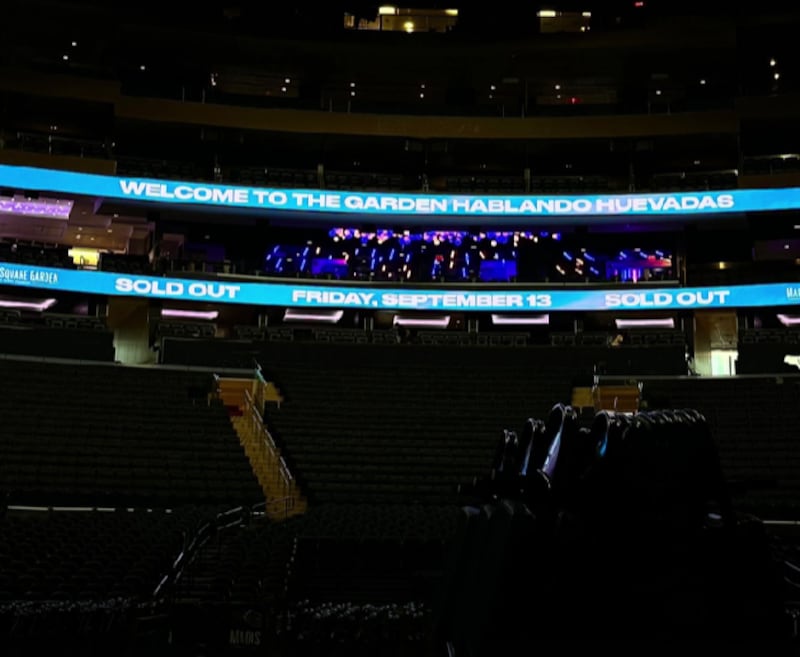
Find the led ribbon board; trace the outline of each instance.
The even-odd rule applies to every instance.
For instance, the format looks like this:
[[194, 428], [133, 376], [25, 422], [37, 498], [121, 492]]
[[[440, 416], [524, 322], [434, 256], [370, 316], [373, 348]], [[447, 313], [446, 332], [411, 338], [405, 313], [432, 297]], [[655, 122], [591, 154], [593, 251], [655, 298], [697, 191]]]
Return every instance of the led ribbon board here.
[[302, 308], [465, 311], [532, 311], [671, 310], [711, 308], [764, 307], [800, 305], [800, 283], [780, 283], [717, 287], [619, 289], [544, 289], [511, 287], [483, 290], [476, 288], [386, 288], [362, 286], [331, 286], [221, 280], [204, 280], [123, 275], [116, 273], [47, 268], [0, 262], [0, 286], [26, 287], [42, 290], [157, 299]]
[[289, 212], [393, 216], [468, 217], [492, 216], [513, 217], [521, 220], [545, 217], [612, 216], [658, 217], [800, 209], [800, 188], [728, 190], [684, 193], [558, 196], [405, 194], [266, 188], [118, 177], [17, 166], [0, 165], [0, 187], [23, 190], [76, 194], [131, 201]]

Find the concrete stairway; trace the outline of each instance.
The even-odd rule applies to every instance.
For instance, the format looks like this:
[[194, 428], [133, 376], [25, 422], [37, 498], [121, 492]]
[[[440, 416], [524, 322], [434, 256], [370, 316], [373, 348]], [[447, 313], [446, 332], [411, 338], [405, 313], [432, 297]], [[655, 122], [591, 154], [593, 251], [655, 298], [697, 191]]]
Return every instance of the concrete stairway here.
[[280, 393], [274, 386], [254, 378], [224, 378], [219, 379], [219, 395], [230, 414], [232, 423], [265, 495], [267, 516], [278, 520], [304, 513], [307, 507], [307, 502], [262, 420], [263, 403], [281, 403]]

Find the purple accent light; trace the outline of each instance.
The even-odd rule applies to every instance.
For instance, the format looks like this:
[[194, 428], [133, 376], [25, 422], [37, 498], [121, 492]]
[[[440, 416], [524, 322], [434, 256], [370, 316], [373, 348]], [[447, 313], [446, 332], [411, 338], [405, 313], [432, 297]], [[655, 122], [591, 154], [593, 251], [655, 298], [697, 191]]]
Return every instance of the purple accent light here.
[[12, 198], [0, 198], [0, 213], [18, 215], [60, 219], [65, 220], [69, 219], [70, 214], [73, 207], [73, 201], [60, 199], [45, 200], [39, 199], [40, 200], [29, 199], [22, 197], [16, 197]]
[[393, 326], [402, 326], [416, 328], [447, 328], [450, 322], [450, 316], [448, 315], [432, 318], [414, 318], [395, 315], [393, 319]]
[[174, 309], [165, 308], [161, 310], [161, 316], [166, 317], [187, 318], [191, 319], [212, 320], [217, 319], [219, 312], [217, 311], [198, 311]]
[[344, 310], [337, 310], [331, 311], [319, 310], [315, 312], [306, 312], [289, 309], [285, 309], [283, 321], [308, 321], [315, 322], [336, 323], [341, 320]]
[[777, 314], [777, 318], [783, 325], [788, 327], [800, 325], [800, 316], [783, 314]]
[[621, 329], [626, 328], [675, 328], [674, 319], [670, 318], [654, 319], [620, 319], [615, 319], [616, 327]]
[[532, 316], [523, 316], [496, 314], [491, 315], [493, 325], [549, 325], [549, 314], [545, 314]]
[[54, 298], [48, 298], [39, 302], [29, 301], [17, 301], [5, 299], [0, 299], [0, 307], [33, 310], [41, 312], [53, 306], [58, 301]]

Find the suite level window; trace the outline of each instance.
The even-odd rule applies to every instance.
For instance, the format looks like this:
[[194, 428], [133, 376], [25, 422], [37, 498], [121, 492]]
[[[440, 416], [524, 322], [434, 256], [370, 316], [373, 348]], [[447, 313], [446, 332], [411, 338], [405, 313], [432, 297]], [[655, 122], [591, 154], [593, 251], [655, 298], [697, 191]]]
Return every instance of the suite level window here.
[[574, 33], [587, 32], [591, 30], [591, 21], [592, 13], [589, 11], [577, 12], [564, 12], [552, 10], [541, 10], [537, 12], [540, 33]]
[[458, 21], [458, 9], [439, 9], [403, 8], [392, 5], [384, 5], [377, 8], [377, 12], [369, 15], [357, 15], [350, 13], [344, 13], [344, 28], [352, 30], [360, 30], [413, 33], [418, 32], [438, 32], [443, 33], [451, 31]]

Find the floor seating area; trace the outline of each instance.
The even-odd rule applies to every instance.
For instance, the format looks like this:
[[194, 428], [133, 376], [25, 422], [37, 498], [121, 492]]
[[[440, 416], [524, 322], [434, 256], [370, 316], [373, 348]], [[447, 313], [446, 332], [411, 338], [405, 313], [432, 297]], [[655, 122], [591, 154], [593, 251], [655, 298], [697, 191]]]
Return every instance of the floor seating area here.
[[688, 373], [684, 335], [679, 332], [669, 333], [668, 340], [652, 343], [638, 340], [635, 333], [621, 346], [609, 348], [608, 343], [612, 336], [604, 332], [592, 335], [568, 333], [552, 334], [552, 344], [533, 343], [529, 335], [497, 331], [477, 333], [421, 330], [407, 337], [393, 330], [380, 329], [369, 331], [336, 327], [316, 328], [284, 326], [246, 328], [238, 325], [235, 339], [204, 337], [197, 331], [190, 340], [188, 331], [182, 337], [171, 335], [160, 338], [159, 362], [163, 364], [202, 367], [248, 368], [256, 361], [262, 362], [272, 353], [275, 343], [323, 343], [331, 345], [392, 346], [407, 350], [428, 347], [444, 348], [450, 356], [449, 361], [456, 362], [474, 359], [475, 355], [487, 350], [494, 354], [501, 350], [511, 350], [526, 362], [557, 363], [574, 378], [590, 379], [596, 373], [611, 375], [684, 375]]
[[267, 425], [287, 462], [312, 504], [374, 502], [421, 504], [444, 504], [456, 502], [458, 485], [471, 480], [489, 462], [498, 433], [534, 413], [543, 411], [570, 394], [572, 372], [549, 351], [478, 348], [400, 347], [379, 345], [275, 344], [264, 350], [262, 365], [265, 377], [277, 385], [285, 399], [280, 405], [266, 405]]
[[790, 640], [794, 629], [788, 605], [797, 603], [797, 586], [788, 589], [785, 578], [797, 568], [773, 550], [773, 539], [762, 520], [738, 509], [730, 498], [709, 425], [702, 414], [690, 408], [648, 410], [632, 415], [600, 411], [589, 426], [582, 426], [573, 408], [560, 404], [541, 418], [526, 440], [501, 442], [490, 471], [463, 500], [459, 524], [448, 557], [441, 604], [437, 606], [436, 631], [459, 655], [515, 654], [556, 641], [592, 639], [616, 641], [651, 640]]
[[187, 506], [174, 509], [167, 513], [164, 509], [71, 510], [9, 510], [0, 521], [0, 606], [19, 601], [105, 601], [113, 598], [148, 599], [189, 539], [212, 511], [206, 507]]
[[301, 515], [282, 522], [273, 522], [265, 516], [248, 518], [243, 522], [219, 528], [201, 548], [176, 582], [170, 594], [173, 604], [180, 606], [216, 605], [239, 607], [274, 607], [284, 599], [287, 575], [287, 565], [290, 559], [295, 535], [304, 520]]
[[647, 378], [642, 381], [642, 400], [648, 408], [694, 408], [703, 413], [707, 419], [717, 446], [721, 463], [738, 507], [765, 519], [784, 520], [800, 520], [800, 447], [797, 440], [796, 415], [800, 402], [800, 375], [779, 376], [689, 377], [679, 379]]
[[0, 362], [0, 376], [8, 383], [0, 400], [0, 416], [3, 438], [0, 442], [0, 488], [11, 504], [169, 507], [182, 504], [251, 504], [263, 502], [263, 494], [223, 404], [207, 399], [213, 383], [211, 372], [2, 358]]
[[8, 508], [0, 518], [0, 651], [7, 655], [46, 654], [56, 652], [62, 655], [120, 654], [120, 646], [134, 646], [138, 623], [149, 615], [154, 591], [202, 524], [215, 514], [214, 507], [185, 506], [171, 509], [74, 509]]
[[[305, 514], [280, 522], [242, 511], [241, 522], [219, 525], [200, 545], [198, 530], [224, 509], [255, 508], [265, 500], [224, 405], [208, 396], [215, 384], [211, 371], [185, 367], [144, 367], [0, 357], [0, 373], [8, 383], [0, 400], [0, 489], [5, 499], [0, 521], [0, 622], [16, 656], [32, 638], [51, 650], [76, 622], [79, 636], [125, 637], [142, 618], [142, 607], [191, 544], [191, 555], [169, 587], [154, 645], [166, 655], [167, 638], [174, 654], [208, 654], [256, 639], [287, 655], [360, 654], [432, 655], [448, 644], [457, 654], [478, 657], [568, 635], [577, 627], [608, 640], [635, 629], [641, 637], [792, 638], [788, 606], [800, 609], [800, 585], [791, 584], [799, 560], [793, 533], [777, 536], [767, 521], [800, 519], [792, 419], [800, 391], [800, 377], [675, 378], [642, 375], [638, 413], [596, 411], [588, 419], [569, 405], [582, 350], [275, 341], [261, 346], [257, 356], [265, 379], [278, 386], [282, 401], [264, 405], [267, 424], [310, 504]], [[101, 654], [77, 642], [73, 654]], [[60, 510], [72, 505], [92, 507], [88, 512]], [[47, 509], [22, 511], [20, 505], [39, 505]], [[530, 594], [518, 605], [520, 588]]]
[[[472, 486], [461, 489], [455, 504], [332, 503], [312, 505], [306, 514], [291, 520], [292, 547], [286, 562], [286, 578], [266, 578], [277, 586], [272, 599], [282, 611], [265, 630], [268, 641], [294, 655], [345, 654], [440, 654], [447, 644], [456, 655], [518, 654], [521, 648], [590, 636], [607, 641], [638, 639], [770, 640], [793, 641], [793, 611], [798, 605], [796, 536], [767, 526], [762, 519], [738, 507], [714, 439], [712, 419], [689, 406], [645, 408], [634, 414], [599, 411], [588, 425], [581, 423], [574, 408], [560, 403], [533, 416], [513, 441], [508, 430], [494, 440], [488, 458]], [[264, 546], [262, 566], [285, 552], [274, 549], [274, 528], [266, 526], [244, 534]], [[248, 550], [239, 546], [223, 558], [248, 560]], [[212, 545], [208, 557], [221, 553]]]
[[426, 506], [360, 504], [333, 504], [310, 509], [299, 527], [292, 556], [287, 591], [289, 605], [303, 602], [315, 605], [325, 603], [375, 604], [415, 603], [432, 607], [437, 594], [443, 569], [446, 547], [457, 527], [458, 511], [456, 505]]
[[[20, 656], [37, 650], [75, 656], [115, 653], [122, 645], [150, 652], [142, 641], [166, 646], [169, 616], [153, 594], [175, 575], [175, 566], [196, 543], [197, 533], [225, 509], [264, 504], [264, 496], [223, 404], [209, 395], [217, 385], [210, 371], [5, 357], [0, 358], [0, 374], [7, 383], [0, 403], [0, 652]], [[254, 545], [248, 559], [235, 560], [240, 569], [250, 569], [261, 559]], [[237, 596], [235, 572], [229, 573], [229, 589]], [[150, 623], [160, 624], [158, 632], [145, 628]]]
[[97, 329], [96, 325], [89, 328], [73, 326], [58, 325], [53, 321], [48, 325], [22, 324], [0, 326], [0, 340], [3, 354], [23, 356], [35, 356], [41, 358], [58, 358], [105, 362], [115, 362], [114, 332], [109, 329]]
[[446, 551], [458, 525], [459, 509], [454, 505], [433, 506], [386, 505], [365, 503], [320, 505], [280, 523], [261, 516], [222, 528], [204, 543], [175, 584], [172, 594], [173, 642], [189, 655], [200, 649], [223, 651], [233, 625], [234, 632], [259, 633], [259, 640], [279, 655], [334, 654], [339, 650], [360, 648], [370, 654], [382, 654], [392, 645], [393, 654], [427, 654], [424, 649], [433, 643], [432, 625], [443, 576]]

